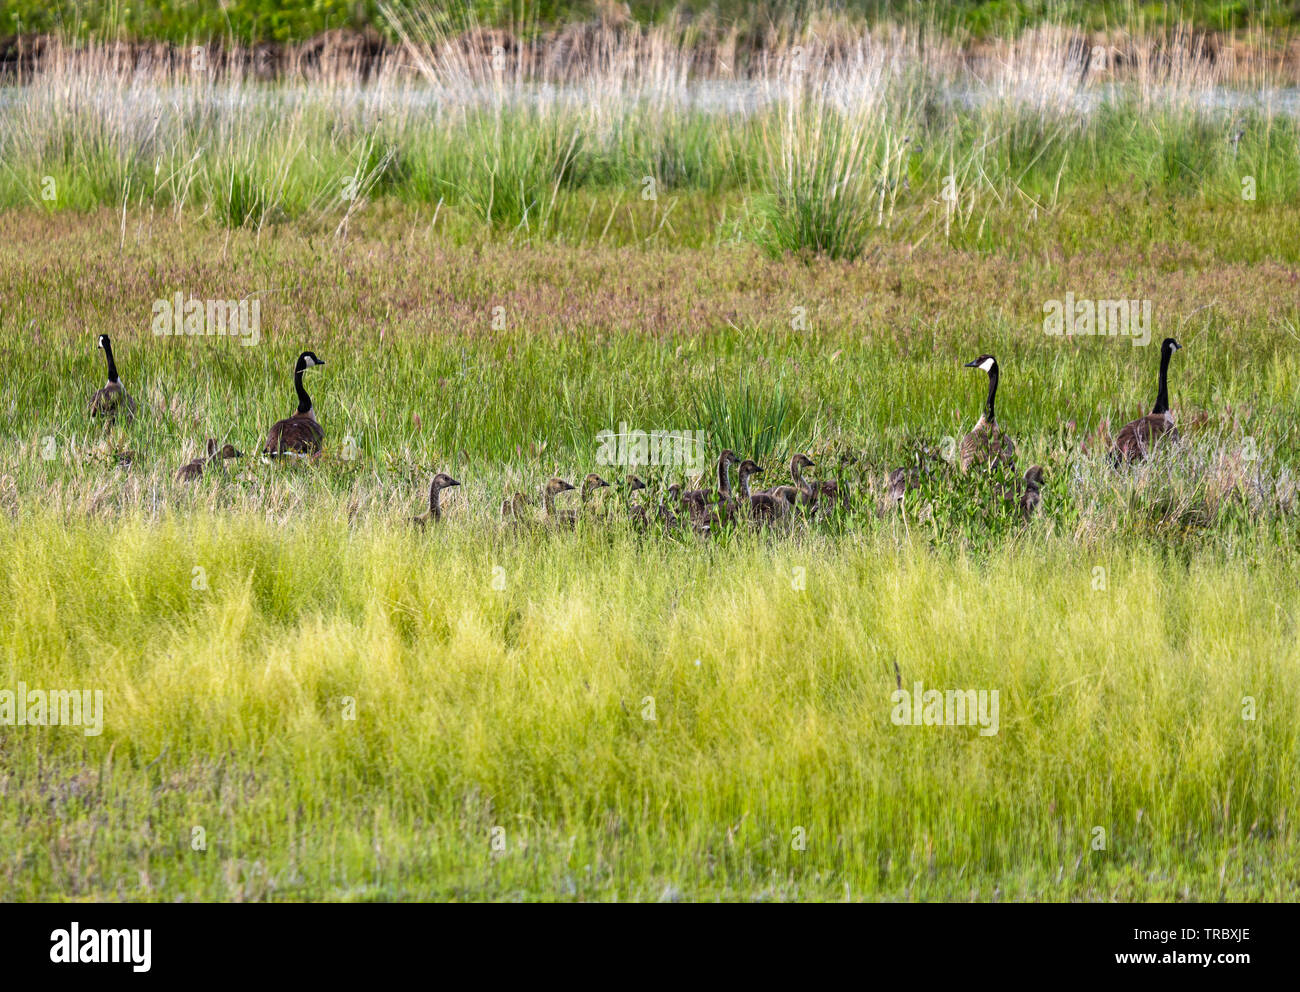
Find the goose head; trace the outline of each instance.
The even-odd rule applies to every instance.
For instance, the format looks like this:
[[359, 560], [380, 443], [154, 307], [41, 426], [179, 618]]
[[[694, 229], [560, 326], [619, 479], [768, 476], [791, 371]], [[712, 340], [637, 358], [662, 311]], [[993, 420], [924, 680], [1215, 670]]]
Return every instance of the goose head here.
[[565, 491], [576, 489], [572, 484], [557, 477], [552, 477], [545, 486], [545, 491], [547, 495], [553, 497]]
[[609, 483], [596, 473], [590, 473], [585, 476], [582, 486], [582, 495], [586, 496], [596, 489], [609, 486]]
[[990, 374], [994, 372], [997, 368], [997, 362], [994, 356], [988, 354], [984, 354], [969, 362], [963, 367], [974, 368], [978, 368]]
[[455, 479], [448, 474], [443, 472], [439, 472], [433, 478], [431, 484], [431, 489], [438, 491], [452, 487], [460, 486], [459, 481]]

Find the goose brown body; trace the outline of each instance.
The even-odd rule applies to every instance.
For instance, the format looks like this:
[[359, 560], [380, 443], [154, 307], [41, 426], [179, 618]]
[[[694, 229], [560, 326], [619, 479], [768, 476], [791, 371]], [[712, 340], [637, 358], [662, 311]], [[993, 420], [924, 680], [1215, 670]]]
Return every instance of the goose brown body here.
[[190, 481], [201, 477], [207, 464], [214, 462], [223, 462], [227, 460], [242, 457], [243, 453], [237, 450], [233, 445], [228, 443], [219, 446], [215, 438], [208, 438], [205, 446], [206, 456], [194, 459], [180, 467], [177, 473], [177, 480], [182, 481]]
[[1172, 338], [1167, 338], [1162, 342], [1157, 397], [1151, 413], [1128, 423], [1118, 433], [1110, 455], [1113, 465], [1144, 461], [1159, 443], [1173, 444], [1180, 439], [1168, 402], [1168, 367], [1172, 353], [1182, 347]]
[[268, 433], [263, 453], [272, 457], [284, 454], [314, 455], [320, 452], [324, 439], [324, 430], [317, 420], [312, 403], [303, 385], [303, 375], [306, 369], [326, 364], [309, 350], [300, 354], [295, 365], [294, 374], [295, 389], [299, 400], [297, 410], [290, 416], [273, 424]]
[[[734, 515], [739, 505], [731, 489], [729, 473], [730, 467], [740, 463], [739, 457], [730, 449], [724, 449], [720, 455], [716, 470], [718, 502], [715, 515], [717, 522], [725, 523], [729, 517]], [[699, 494], [706, 507], [710, 494], [706, 489], [687, 490], [682, 496], [683, 502], [693, 494]]]
[[982, 415], [973, 429], [961, 439], [959, 446], [959, 465], [963, 473], [978, 465], [1002, 463], [1014, 469], [1014, 443], [996, 422], [995, 401], [999, 378], [999, 369], [995, 358], [990, 355], [981, 355], [965, 367], [980, 368], [988, 373], [989, 385], [985, 406]]
[[749, 505], [751, 517], [757, 526], [771, 522], [782, 514], [776, 498], [767, 493], [755, 493], [751, 490], [750, 479], [764, 472], [752, 459], [746, 459], [740, 465], [738, 472], [742, 493]]
[[111, 425], [119, 415], [128, 422], [134, 419], [136, 408], [135, 402], [126, 391], [121, 383], [113, 355], [111, 341], [108, 335], [99, 335], [99, 347], [105, 351], [108, 378], [106, 385], [93, 394], [89, 404], [88, 413], [93, 418], [102, 419]]
[[609, 483], [598, 475], [590, 472], [584, 479], [579, 492], [580, 509], [570, 509], [558, 511], [555, 518], [568, 526], [575, 526], [579, 518], [581, 509], [585, 508], [592, 493], [601, 488], [609, 487]]

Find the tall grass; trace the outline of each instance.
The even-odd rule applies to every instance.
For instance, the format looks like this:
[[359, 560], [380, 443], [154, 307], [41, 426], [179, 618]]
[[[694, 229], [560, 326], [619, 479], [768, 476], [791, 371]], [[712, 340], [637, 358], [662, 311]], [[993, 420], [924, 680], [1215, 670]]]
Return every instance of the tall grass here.
[[[1031, 547], [974, 563], [887, 543], [662, 549], [652, 569], [629, 538], [500, 538], [460, 525], [423, 538], [383, 527], [361, 533], [320, 514], [286, 526], [201, 512], [159, 524], [127, 519], [112, 529], [34, 511], [21, 528], [0, 520], [0, 685], [102, 690], [104, 734], [90, 739], [75, 728], [10, 728], [1, 758], [0, 840], [15, 853], [0, 869], [5, 898], [236, 899], [991, 899], [1295, 899], [1296, 686], [1289, 674], [1299, 606], [1288, 553], [1264, 550], [1251, 569], [1206, 556], [1176, 568], [1151, 551]], [[1000, 692], [999, 733], [891, 723], [896, 665], [906, 687], [977, 687]], [[1097, 565], [1109, 566], [1107, 590], [1092, 589]], [[1243, 719], [1243, 696], [1255, 700], [1255, 720]]]
[[[735, 36], [721, 38], [711, 60], [701, 60], [688, 27], [672, 22], [643, 32], [595, 27], [563, 44], [537, 41], [494, 52], [489, 34], [447, 35], [421, 21], [405, 25], [406, 49], [369, 76], [312, 69], [305, 83], [259, 84], [239, 70], [239, 59], [200, 70], [188, 64], [132, 67], [113, 50], [53, 51], [38, 75], [0, 93], [0, 206], [38, 205], [50, 210], [129, 205], [208, 211], [223, 224], [241, 227], [304, 217], [332, 227], [376, 199], [396, 198], [515, 237], [593, 243], [603, 239], [615, 214], [651, 199], [666, 213], [673, 198], [700, 194], [742, 205], [749, 235], [773, 251], [857, 258], [873, 232], [912, 243], [934, 236], [959, 247], [985, 247], [1032, 212], [1050, 216], [1072, 202], [1121, 191], [1242, 203], [1242, 179], [1254, 180], [1258, 203], [1293, 203], [1300, 173], [1295, 112], [1279, 89], [1288, 78], [1268, 60], [1207, 59], [1193, 34], [1117, 36], [1104, 56], [1078, 52], [1076, 35], [1062, 26], [1043, 28], [969, 52], [923, 25], [851, 30], [830, 26], [777, 32], [752, 60], [736, 63]], [[339, 192], [359, 174], [373, 179], [345, 198]]]

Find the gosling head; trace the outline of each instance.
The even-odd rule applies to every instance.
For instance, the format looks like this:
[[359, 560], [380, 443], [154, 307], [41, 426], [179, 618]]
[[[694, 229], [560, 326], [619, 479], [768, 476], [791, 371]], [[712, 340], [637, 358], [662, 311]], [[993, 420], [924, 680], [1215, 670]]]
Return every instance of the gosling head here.
[[740, 465], [738, 470], [739, 474], [745, 477], [750, 477], [762, 475], [764, 470], [752, 459], [745, 459]]
[[1029, 487], [1038, 488], [1042, 483], [1044, 476], [1044, 470], [1042, 466], [1034, 465], [1026, 471], [1024, 478], [1025, 482]]
[[223, 460], [234, 459], [243, 457], [243, 452], [235, 448], [234, 444], [226, 443], [220, 448], [220, 456]]
[[808, 455], [801, 453], [797, 453], [792, 459], [791, 467], [792, 471], [796, 469], [803, 470], [801, 469], [815, 467], [815, 464]]
[[609, 486], [609, 483], [595, 473], [590, 473], [585, 476], [583, 482], [582, 491], [584, 495], [588, 494], [596, 489]]
[[440, 472], [433, 477], [431, 484], [431, 489], [438, 491], [452, 487], [460, 486], [460, 482], [444, 472]]
[[725, 449], [721, 452], [720, 461], [724, 466], [728, 466], [739, 463], [742, 460], [730, 449]]
[[646, 488], [645, 484], [637, 475], [630, 475], [626, 480], [629, 493], [635, 492]]
[[577, 488], [568, 482], [553, 476], [546, 485], [545, 490], [548, 495], [554, 496], [562, 492]]

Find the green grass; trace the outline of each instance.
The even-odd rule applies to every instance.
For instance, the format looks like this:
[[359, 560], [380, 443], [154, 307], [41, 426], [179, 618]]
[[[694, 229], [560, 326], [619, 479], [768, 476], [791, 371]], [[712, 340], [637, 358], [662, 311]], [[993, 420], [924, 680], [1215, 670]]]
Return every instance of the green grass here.
[[[1295, 899], [1295, 655], [1297, 597], [1290, 552], [1262, 549], [1252, 565], [1205, 555], [1180, 563], [1123, 544], [1083, 551], [1033, 538], [977, 564], [903, 543], [745, 541], [717, 548], [652, 544], [597, 533], [504, 540], [480, 522], [460, 520], [421, 540], [395, 522], [358, 529], [318, 497], [304, 519], [284, 524], [202, 511], [104, 524], [36, 510], [0, 532], [7, 590], [0, 616], [8, 672], [34, 686], [103, 688], [107, 729], [95, 739], [69, 729], [7, 731], [1, 795], [5, 898], [376, 899], [714, 899]], [[1000, 732], [983, 738], [969, 728], [899, 727], [889, 722], [896, 664], [906, 685], [998, 689]], [[1092, 592], [1094, 568], [1109, 567], [1109, 589]], [[192, 568], [205, 569], [207, 590], [193, 590]], [[1257, 701], [1257, 719], [1242, 720], [1244, 697]]]
[[[395, 38], [384, 7], [401, 15], [435, 7], [426, 0], [344, 2], [340, 0], [186, 0], [136, 0], [130, 3], [79, 0], [53, 5], [35, 0], [7, 0], [2, 31], [36, 33], [58, 31], [77, 37], [124, 37], [182, 42], [197, 38], [233, 38], [245, 44], [262, 41], [295, 42], [334, 28], [373, 29]], [[1063, 18], [1097, 30], [1141, 18], [1153, 24], [1188, 22], [1202, 29], [1223, 30], [1250, 27], [1278, 28], [1294, 24], [1295, 10], [1286, 4], [1181, 0], [1175, 3], [1135, 3], [1131, 0], [1088, 2], [1081, 0], [846, 0], [836, 5], [854, 19], [868, 23], [921, 16], [952, 33], [980, 37], [1005, 34]], [[824, 5], [784, 0], [685, 0], [630, 0], [627, 12], [640, 24], [653, 24], [676, 14], [709, 15], [756, 32], [769, 23], [801, 17]], [[472, 0], [438, 11], [454, 27], [473, 23], [536, 28], [590, 20], [601, 8], [590, 0]]]
[[[698, 65], [688, 29], [666, 25], [637, 41], [611, 33], [587, 62], [509, 59], [501, 66], [458, 47], [436, 27], [414, 34], [411, 54], [395, 57], [368, 83], [344, 74], [309, 74], [308, 83], [263, 84], [182, 67], [137, 77], [99, 48], [0, 93], [0, 207], [82, 212], [102, 208], [202, 213], [233, 229], [296, 222], [334, 231], [366, 209], [415, 207], [468, 241], [489, 230], [500, 238], [587, 246], [648, 241], [697, 246], [741, 239], [761, 245], [769, 254], [850, 260], [870, 256], [882, 242], [916, 245], [936, 239], [957, 250], [1016, 251], [1032, 228], [1103, 206], [1113, 214], [1140, 202], [1142, 209], [1110, 220], [1123, 238], [1166, 241], [1189, 226], [1187, 217], [1294, 208], [1300, 188], [1300, 126], [1277, 100], [1251, 102], [1259, 91], [1286, 86], [1288, 71], [1251, 56], [1232, 63], [1195, 58], [1188, 44], [1141, 33], [1125, 41], [1126, 62], [1081, 81], [1064, 30], [1046, 29], [974, 64], [924, 27], [916, 29], [935, 51], [925, 57], [883, 28], [867, 39], [837, 26], [838, 50], [806, 29], [777, 35], [758, 62], [732, 74]], [[1255, 239], [1230, 237], [1221, 250], [1240, 253]], [[1269, 242], [1286, 254], [1293, 237]]]
[[[1065, 236], [1093, 211], [1065, 212], [1054, 229], [1008, 253], [883, 245], [869, 263], [769, 259], [747, 241], [715, 248], [509, 243], [473, 224], [456, 236], [408, 210], [358, 212], [345, 239], [284, 223], [234, 231], [190, 212], [0, 213], [0, 437], [0, 687], [102, 690], [104, 733], [90, 738], [74, 728], [0, 728], [0, 899], [1296, 899], [1296, 744], [1296, 405], [1300, 376], [1286, 264], [1230, 260], [1206, 205], [1181, 219], [1190, 240], [1122, 243]], [[703, 429], [753, 448], [776, 485], [791, 450], [805, 449], [858, 499], [850, 518], [702, 542], [636, 532], [618, 523], [618, 497], [574, 534], [502, 528], [495, 509], [505, 494], [596, 469], [597, 434], [626, 420], [631, 429]], [[1171, 394], [1187, 443], [1144, 469], [1118, 476], [1079, 444], [1106, 419], [1113, 428], [1150, 406], [1157, 350], [1120, 340], [1051, 338], [1042, 332], [1042, 302], [1066, 291], [1154, 297], [1153, 337], [1179, 336]], [[1000, 417], [1024, 461], [1048, 468], [1042, 513], [1028, 525], [1000, 504], [998, 479], [953, 476], [936, 453], [975, 421], [984, 377], [960, 364], [987, 350], [1001, 358]], [[290, 363], [307, 346], [328, 362], [308, 382], [327, 435], [327, 457], [316, 465], [243, 463], [187, 487], [172, 476], [209, 433], [255, 451], [268, 424], [291, 410]], [[150, 304], [177, 291], [226, 299], [263, 291], [262, 343], [152, 336]], [[907, 687], [998, 690], [1000, 731], [893, 725], [895, 680]], [[107, 329], [141, 417], [108, 431], [88, 423], [83, 407], [103, 375], [94, 335]], [[436, 469], [459, 477], [441, 527], [419, 536], [407, 525]], [[918, 459], [933, 470], [902, 513], [878, 506], [886, 470]], [[1266, 240], [1296, 221], [1283, 208], [1233, 230]], [[646, 471], [654, 499], [681, 471]]]

